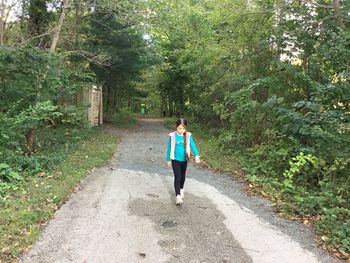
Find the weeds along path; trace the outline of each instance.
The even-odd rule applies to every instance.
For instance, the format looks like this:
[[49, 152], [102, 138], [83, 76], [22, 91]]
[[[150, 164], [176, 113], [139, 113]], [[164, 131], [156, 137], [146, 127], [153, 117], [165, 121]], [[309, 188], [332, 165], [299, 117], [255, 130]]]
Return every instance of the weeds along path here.
[[175, 206], [172, 170], [164, 165], [169, 130], [165, 129], [160, 120], [143, 119], [136, 130], [119, 130], [109, 126], [110, 131], [121, 135], [121, 142], [118, 147], [116, 157], [109, 165], [94, 171], [82, 183], [81, 190], [71, 196], [70, 200], [57, 211], [53, 220], [49, 222], [41, 238], [28, 254], [22, 258], [22, 262], [179, 262], [294, 262], [338, 262], [316, 247], [311, 231], [303, 225], [277, 218], [273, 212], [269, 202], [261, 198], [248, 196], [241, 185], [229, 176], [214, 173], [189, 163], [186, 182], [184, 205], [180, 207]]

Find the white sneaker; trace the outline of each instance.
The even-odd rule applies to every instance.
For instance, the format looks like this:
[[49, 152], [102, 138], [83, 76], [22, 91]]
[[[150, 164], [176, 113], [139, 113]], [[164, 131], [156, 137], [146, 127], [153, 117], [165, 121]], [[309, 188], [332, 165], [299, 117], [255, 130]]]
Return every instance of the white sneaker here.
[[176, 205], [182, 205], [183, 201], [181, 196], [179, 195], [177, 195], [176, 198]]
[[180, 189], [180, 195], [182, 198], [183, 200], [184, 198], [184, 190], [182, 189]]

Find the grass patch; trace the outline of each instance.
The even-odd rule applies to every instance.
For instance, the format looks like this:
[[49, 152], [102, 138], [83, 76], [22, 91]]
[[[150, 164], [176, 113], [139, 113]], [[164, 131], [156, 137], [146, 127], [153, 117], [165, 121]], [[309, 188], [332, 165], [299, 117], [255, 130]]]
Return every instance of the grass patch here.
[[57, 165], [54, 169], [46, 173], [41, 173], [37, 176], [28, 177], [27, 181], [21, 185], [19, 189], [15, 192], [10, 193], [0, 198], [0, 262], [15, 262], [20, 255], [30, 249], [31, 245], [37, 240], [40, 235], [42, 227], [52, 216], [57, 209], [68, 199], [75, 187], [88, 172], [95, 167], [101, 166], [111, 159], [115, 151], [115, 147], [118, 139], [100, 129], [94, 129], [94, 131], [77, 146], [71, 154]]

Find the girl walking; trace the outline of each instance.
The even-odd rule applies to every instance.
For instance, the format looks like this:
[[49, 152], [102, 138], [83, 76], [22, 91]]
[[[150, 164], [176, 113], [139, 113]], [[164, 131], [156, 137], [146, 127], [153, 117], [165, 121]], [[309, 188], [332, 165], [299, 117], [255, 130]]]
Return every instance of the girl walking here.
[[195, 162], [199, 164], [200, 160], [198, 150], [190, 132], [186, 132], [187, 126], [187, 121], [182, 118], [176, 121], [176, 131], [169, 134], [169, 137], [167, 153], [167, 164], [169, 168], [171, 165], [174, 173], [174, 185], [176, 197], [176, 205], [180, 205], [183, 203], [184, 193], [184, 186], [187, 166], [187, 162], [190, 158], [190, 153], [192, 149], [195, 156]]

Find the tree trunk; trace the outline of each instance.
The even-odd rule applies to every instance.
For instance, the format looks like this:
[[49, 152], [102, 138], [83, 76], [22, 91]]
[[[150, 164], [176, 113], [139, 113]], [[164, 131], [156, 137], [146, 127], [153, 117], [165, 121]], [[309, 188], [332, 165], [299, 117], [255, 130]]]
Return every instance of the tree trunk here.
[[117, 97], [118, 99], [117, 92], [114, 88], [113, 92], [114, 90], [113, 95], [113, 112], [116, 108], [120, 108], [118, 106], [119, 101], [118, 103]]
[[32, 154], [34, 150], [35, 140], [35, 128], [31, 128], [26, 134], [25, 136], [26, 138], [26, 145], [28, 153], [28, 154]]
[[5, 26], [7, 18], [6, 16], [5, 18], [5, 4], [4, 0], [2, 0], [0, 3], [0, 45], [3, 45], [4, 34], [5, 30]]
[[68, 10], [69, 0], [64, 0], [63, 7], [59, 20], [58, 25], [57, 24], [55, 31], [54, 29], [54, 33], [53, 40], [52, 41], [50, 50], [53, 51], [55, 50], [59, 39], [59, 37], [63, 23], [67, 10]]
[[171, 100], [172, 99], [168, 98], [168, 102], [169, 116], [172, 116], [172, 107]]
[[346, 28], [345, 27], [342, 16], [341, 11], [340, 3], [339, 0], [333, 0], [333, 5], [337, 19], [338, 26], [342, 29]]
[[109, 108], [110, 102], [109, 98], [110, 96], [110, 88], [108, 85], [107, 88], [105, 95], [105, 101], [106, 101], [105, 106], [105, 110], [107, 113]]
[[[14, 7], [14, 3], [13, 5], [6, 5], [6, 2], [3, 0], [1, 0], [0, 5], [0, 45], [4, 45], [5, 41], [6, 30], [6, 26], [9, 18], [11, 9]], [[7, 11], [6, 9], [7, 7]]]

